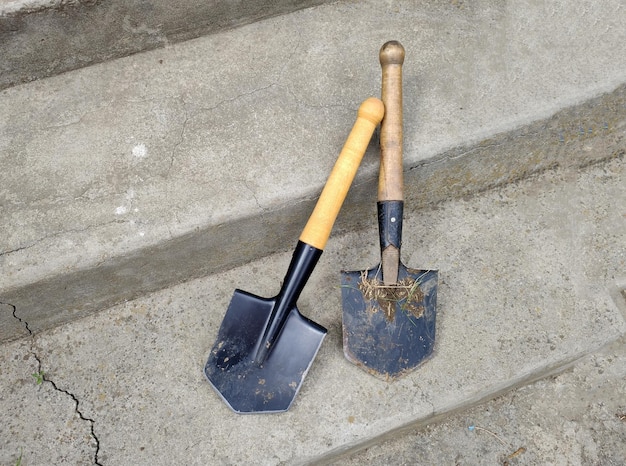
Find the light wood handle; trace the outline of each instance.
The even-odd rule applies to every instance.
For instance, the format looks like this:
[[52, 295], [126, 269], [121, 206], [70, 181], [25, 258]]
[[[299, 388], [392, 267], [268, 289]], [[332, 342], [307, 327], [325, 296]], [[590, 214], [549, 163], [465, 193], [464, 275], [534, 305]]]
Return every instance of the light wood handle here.
[[332, 228], [369, 143], [375, 129], [383, 117], [384, 113], [384, 106], [381, 100], [373, 97], [364, 101], [359, 108], [357, 119], [330, 174], [325, 186], [315, 207], [300, 237], [301, 241], [318, 249], [323, 250], [330, 235]]
[[379, 55], [380, 62], [382, 69], [382, 98], [385, 108], [385, 114], [381, 124], [380, 137], [381, 158], [378, 197], [378, 201], [403, 200], [403, 164], [402, 160], [403, 130], [402, 77], [402, 67], [405, 55], [405, 51], [402, 45], [397, 41], [389, 41], [382, 46]]

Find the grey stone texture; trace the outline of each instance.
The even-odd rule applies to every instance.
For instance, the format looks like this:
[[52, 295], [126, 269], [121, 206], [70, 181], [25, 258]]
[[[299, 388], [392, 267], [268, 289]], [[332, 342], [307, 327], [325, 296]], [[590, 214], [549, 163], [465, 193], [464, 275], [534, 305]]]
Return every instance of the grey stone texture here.
[[[451, 442], [437, 457], [435, 442], [423, 464], [438, 464], [461, 455], [467, 465], [478, 455], [497, 459], [523, 446], [529, 451], [521, 458], [589, 464], [585, 458], [618, 458], [623, 448], [617, 440], [624, 422], [613, 416], [623, 411], [624, 339], [624, 302], [626, 251], [626, 196], [623, 157], [586, 167], [554, 170], [468, 198], [444, 202], [434, 208], [410, 212], [405, 221], [404, 255], [406, 264], [440, 270], [435, 355], [416, 370], [391, 383], [376, 378], [348, 362], [342, 353], [340, 268], [364, 268], [378, 261], [376, 227], [333, 237], [299, 301], [299, 310], [330, 330], [292, 408], [283, 415], [237, 415], [230, 410], [204, 378], [202, 370], [235, 287], [266, 297], [276, 294], [291, 254], [282, 252], [233, 269], [162, 290], [52, 329], [2, 346], [3, 359], [13, 361], [2, 381], [1, 429], [12, 419], [37, 417], [37, 403], [45, 403], [45, 393], [54, 393], [85, 436], [67, 443], [70, 453], [91, 460], [97, 443], [99, 464], [307, 464], [349, 461], [345, 456], [417, 425], [439, 421], [443, 427], [432, 427]], [[31, 462], [38, 464], [36, 433], [26, 427], [1, 436], [5, 462], [23, 447]], [[379, 455], [380, 465], [396, 457], [406, 462], [416, 447], [407, 439], [392, 447], [385, 443], [359, 455]], [[494, 421], [478, 408], [461, 415], [464, 410], [517, 389], [491, 403]], [[531, 396], [538, 397], [536, 408], [545, 407], [546, 424], [533, 425], [540, 412], [528, 412]], [[547, 445], [572, 445], [574, 440], [587, 442], [573, 451], [550, 450]], [[482, 427], [505, 439], [506, 447], [484, 431], [466, 432], [470, 424]], [[38, 388], [31, 374], [39, 368], [47, 380]], [[76, 407], [68, 402], [68, 392], [78, 401], [81, 415], [75, 420]], [[559, 416], [576, 398], [567, 422]], [[476, 447], [464, 449], [475, 435]], [[421, 431], [409, 437], [429, 436]], [[563, 394], [557, 405], [550, 400]], [[590, 402], [589, 411], [579, 408]], [[49, 422], [63, 422], [51, 416]]]
[[[620, 1], [596, 2], [396, 1], [274, 2], [285, 10], [262, 10], [265, 2], [221, 2], [176, 30], [183, 13], [155, 3], [81, 2], [24, 3], [0, 0], [0, 33], [4, 47], [24, 47], [1, 64], [0, 131], [0, 465], [93, 464], [260, 464], [265, 465], [352, 464], [623, 464], [626, 415], [624, 380], [626, 373], [626, 183], [624, 169], [626, 122], [626, 10]], [[347, 361], [342, 354], [340, 269], [363, 270], [379, 262], [375, 199], [378, 170], [378, 135], [374, 136], [325, 251], [299, 301], [299, 310], [329, 331], [292, 408], [286, 414], [241, 416], [232, 413], [204, 378], [202, 370], [235, 287], [266, 297], [279, 291], [292, 250], [353, 123], [361, 101], [380, 94], [379, 48], [389, 39], [400, 40], [407, 52], [404, 68], [404, 157], [406, 200], [402, 262], [413, 267], [440, 271], [436, 340], [434, 356], [410, 374], [390, 383], [373, 377]], [[225, 20], [210, 26], [206, 15]]]
[[[404, 70], [406, 197], [418, 209], [510, 182], [554, 166], [580, 166], [618, 156], [624, 152], [624, 29], [618, 26], [625, 13], [618, 2], [600, 7], [562, 2], [552, 4], [484, 1], [470, 4], [441, 1], [417, 6], [412, 1], [385, 3], [364, 1], [327, 4], [0, 91], [0, 261], [0, 299], [18, 305], [34, 331], [49, 328], [134, 297], [291, 248], [354, 121], [356, 109], [365, 98], [380, 93], [379, 47], [390, 38], [401, 40], [407, 51]], [[372, 223], [366, 213], [375, 200], [378, 154], [375, 136], [337, 223], [336, 233], [355, 231]]]

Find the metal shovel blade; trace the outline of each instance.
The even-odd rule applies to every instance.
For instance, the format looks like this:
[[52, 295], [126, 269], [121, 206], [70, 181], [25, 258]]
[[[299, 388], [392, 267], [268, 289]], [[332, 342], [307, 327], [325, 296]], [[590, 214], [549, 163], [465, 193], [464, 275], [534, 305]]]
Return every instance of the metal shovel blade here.
[[225, 402], [237, 413], [282, 412], [288, 410], [295, 398], [326, 334], [326, 329], [301, 315], [296, 305], [298, 299], [324, 249], [334, 223], [374, 131], [384, 116], [384, 105], [378, 98], [368, 98], [359, 107], [356, 121], [343, 147], [297, 244], [279, 293], [273, 298], [266, 299], [239, 290], [235, 290], [204, 369], [205, 376]]
[[294, 305], [289, 312], [281, 332], [268, 356], [262, 364], [257, 363], [254, 356], [256, 352], [260, 336], [267, 325], [276, 300], [259, 297], [240, 290], [235, 291], [204, 369], [205, 376], [218, 393], [235, 413], [280, 412], [288, 410], [295, 398], [326, 334], [326, 329], [301, 315]]
[[400, 263], [398, 271], [398, 284], [391, 286], [384, 286], [380, 280], [381, 270], [380, 265], [366, 271], [342, 272], [343, 332], [343, 344], [345, 357], [371, 374], [385, 380], [394, 379], [415, 368], [432, 354], [435, 340], [435, 327], [438, 272], [434, 270], [421, 270], [411, 269]]

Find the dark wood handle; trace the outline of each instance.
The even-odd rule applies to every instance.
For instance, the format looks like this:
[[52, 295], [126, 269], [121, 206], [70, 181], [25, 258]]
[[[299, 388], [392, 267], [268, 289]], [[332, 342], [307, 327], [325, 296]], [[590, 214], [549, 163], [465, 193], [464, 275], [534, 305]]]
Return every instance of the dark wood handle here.
[[[382, 100], [385, 106], [385, 114], [381, 123], [380, 144], [381, 154], [378, 193], [379, 208], [384, 210], [390, 206], [402, 213], [403, 195], [403, 168], [402, 155], [403, 133], [402, 82], [402, 66], [404, 61], [405, 53], [403, 46], [397, 41], [389, 41], [382, 46], [379, 55], [380, 62], [382, 69]], [[393, 229], [394, 236], [390, 244], [386, 245], [381, 242], [381, 261], [383, 280], [384, 285], [392, 285], [397, 283], [400, 262], [401, 218], [394, 219], [398, 228]], [[379, 215], [379, 228], [381, 235], [381, 239], [392, 231], [385, 224], [381, 224], [381, 219]]]
[[379, 55], [380, 62], [382, 69], [382, 100], [385, 106], [385, 114], [381, 124], [380, 140], [381, 154], [380, 174], [378, 192], [378, 201], [403, 200], [403, 167], [402, 156], [403, 134], [402, 81], [402, 67], [405, 55], [405, 51], [402, 45], [397, 41], [389, 41], [382, 46]]

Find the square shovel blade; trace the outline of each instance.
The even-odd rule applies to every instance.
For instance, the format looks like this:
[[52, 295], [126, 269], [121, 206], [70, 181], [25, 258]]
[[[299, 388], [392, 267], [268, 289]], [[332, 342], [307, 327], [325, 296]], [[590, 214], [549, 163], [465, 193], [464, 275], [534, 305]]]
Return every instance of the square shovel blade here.
[[280, 412], [288, 410], [296, 396], [326, 334], [326, 329], [301, 315], [295, 305], [290, 310], [280, 334], [266, 360], [261, 364], [255, 363], [255, 354], [276, 301], [275, 298], [262, 298], [240, 290], [235, 291], [204, 369], [205, 376], [218, 393], [231, 409], [237, 413]]
[[[398, 284], [391, 287], [383, 287], [379, 280], [381, 270], [380, 265], [366, 271], [342, 272], [343, 334], [344, 353], [347, 359], [371, 374], [385, 380], [396, 378], [415, 368], [432, 354], [435, 340], [435, 325], [438, 272], [433, 270], [422, 270], [410, 269], [400, 263], [398, 274]], [[377, 294], [377, 283], [382, 288], [385, 292]]]

